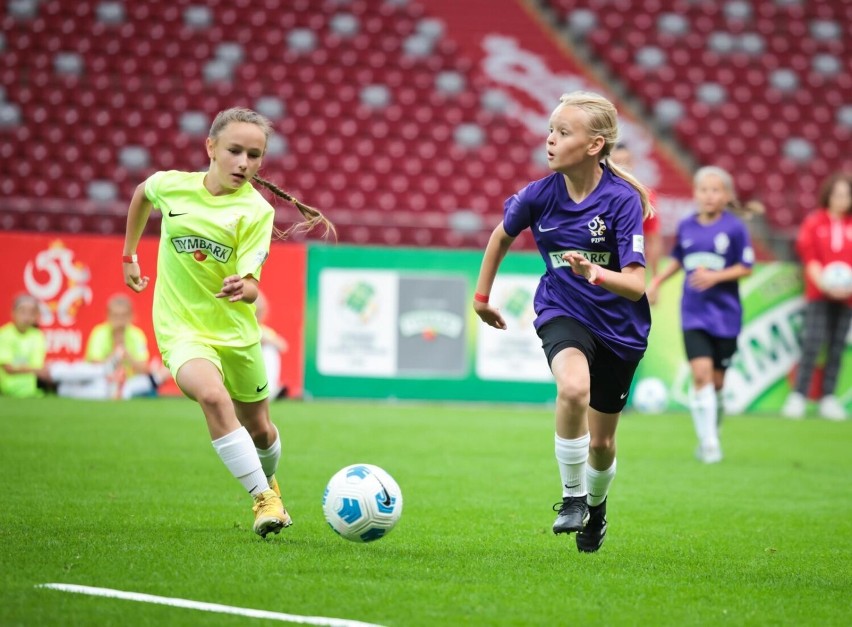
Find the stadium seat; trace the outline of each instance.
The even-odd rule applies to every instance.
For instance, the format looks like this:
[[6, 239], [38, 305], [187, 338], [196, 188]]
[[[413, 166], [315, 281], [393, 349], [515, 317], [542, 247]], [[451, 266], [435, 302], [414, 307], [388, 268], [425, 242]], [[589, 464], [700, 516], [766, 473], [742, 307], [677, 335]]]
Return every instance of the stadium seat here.
[[577, 34], [569, 17], [578, 4], [569, 0], [540, 0], [563, 18], [567, 31], [585, 42], [653, 115], [658, 102], [676, 93], [683, 112], [672, 125], [674, 137], [701, 162], [730, 165], [737, 186], [765, 199], [769, 223], [785, 229], [798, 221], [817, 200], [812, 178], [786, 178], [788, 188], [795, 179], [794, 193], [780, 193], [772, 161], [785, 151], [800, 160], [797, 169], [811, 164], [815, 181], [850, 163], [834, 138], [849, 137], [848, 129], [839, 122], [852, 90], [852, 62], [847, 43], [852, 35], [852, 4], [844, 2], [752, 2], [736, 0], [723, 3], [681, 1], [674, 4], [655, 0], [595, 0], [583, 4], [584, 20], [595, 23], [595, 29]]

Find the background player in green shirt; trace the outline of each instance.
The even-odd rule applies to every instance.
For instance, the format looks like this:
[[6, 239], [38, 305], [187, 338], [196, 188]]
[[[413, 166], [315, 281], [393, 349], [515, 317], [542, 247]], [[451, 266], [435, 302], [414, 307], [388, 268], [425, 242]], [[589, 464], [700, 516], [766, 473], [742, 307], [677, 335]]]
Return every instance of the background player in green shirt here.
[[38, 377], [47, 378], [47, 372], [45, 368], [46, 346], [44, 333], [35, 326], [39, 317], [38, 299], [28, 294], [21, 294], [14, 299], [12, 311], [12, 320], [0, 328], [0, 395], [21, 398], [42, 396], [42, 390], [38, 388]]
[[276, 186], [257, 176], [271, 131], [270, 121], [252, 110], [237, 108], [220, 112], [213, 121], [205, 146], [211, 163], [208, 172], [159, 171], [137, 187], [129, 206], [123, 263], [125, 283], [137, 293], [146, 288], [150, 279], [142, 275], [135, 252], [152, 208], [160, 209], [162, 217], [153, 310], [154, 331], [165, 362], [183, 393], [201, 404], [216, 453], [254, 499], [254, 532], [264, 537], [291, 524], [291, 519], [283, 505], [275, 475], [281, 452], [279, 432], [269, 419], [269, 385], [260, 348], [260, 330], [254, 312], [262, 266], [268, 257], [275, 210], [249, 182], [254, 180], [297, 207], [304, 219], [279, 236], [324, 225], [327, 236], [335, 227], [317, 210], [306, 206]]
[[119, 393], [123, 399], [153, 394], [168, 375], [168, 371], [161, 368], [154, 368], [149, 362], [150, 356], [147, 339], [143, 330], [133, 324], [133, 308], [131, 299], [123, 294], [116, 294], [107, 301], [107, 319], [92, 329], [87, 340], [85, 358], [88, 362], [97, 363], [111, 362], [116, 366], [118, 378], [122, 383]]
[[43, 332], [36, 327], [39, 317], [39, 304], [37, 299], [29, 294], [20, 294], [13, 302], [12, 321], [0, 328], [0, 395], [22, 398], [43, 396], [44, 391], [40, 384], [62, 396], [75, 398], [104, 399], [113, 397], [110, 376], [114, 368], [111, 363], [95, 364], [83, 362], [70, 362], [58, 361], [46, 365], [46, 340]]

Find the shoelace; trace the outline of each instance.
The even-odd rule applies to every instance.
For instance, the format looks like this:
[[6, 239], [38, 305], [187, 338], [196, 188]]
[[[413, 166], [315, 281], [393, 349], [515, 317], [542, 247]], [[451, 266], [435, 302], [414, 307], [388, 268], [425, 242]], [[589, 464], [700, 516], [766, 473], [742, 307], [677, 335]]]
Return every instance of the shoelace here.
[[578, 502], [572, 499], [573, 500], [565, 500], [556, 503], [552, 506], [552, 510], [560, 514], [560, 515], [564, 513], [573, 505]]

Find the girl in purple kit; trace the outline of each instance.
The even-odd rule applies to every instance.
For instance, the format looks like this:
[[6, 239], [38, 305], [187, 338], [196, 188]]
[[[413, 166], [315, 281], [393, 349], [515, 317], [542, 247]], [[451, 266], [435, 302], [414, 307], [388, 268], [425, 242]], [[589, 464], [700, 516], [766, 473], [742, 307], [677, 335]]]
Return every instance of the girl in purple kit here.
[[505, 202], [503, 221], [494, 229], [484, 254], [472, 307], [482, 320], [493, 328], [506, 329], [506, 323], [498, 309], [489, 303], [489, 295], [500, 264], [516, 237], [526, 228], [531, 229], [546, 267], [533, 300], [537, 317], [534, 323], [557, 386], [555, 452], [563, 488], [553, 533], [575, 533], [578, 550], [590, 553], [599, 549], [606, 535], [606, 498], [616, 470], [615, 430], [636, 368], [644, 353], [651, 322], [649, 304], [644, 294], [645, 272], [643, 217], [653, 213], [646, 190], [630, 174], [614, 165], [608, 158], [617, 141], [617, 114], [614, 106], [602, 96], [584, 91], [564, 95], [551, 116], [546, 145], [549, 166], [554, 173], [523, 188]]
[[694, 177], [694, 196], [698, 208], [695, 214], [686, 218], [679, 224], [671, 261], [649, 286], [648, 294], [653, 299], [662, 283], [682, 269], [686, 272], [681, 305], [681, 320], [687, 357], [692, 371], [693, 387], [690, 397], [690, 409], [699, 443], [696, 455], [704, 463], [718, 463], [722, 458], [718, 429], [721, 418], [721, 394], [725, 373], [735, 352], [742, 323], [742, 310], [738, 286], [739, 279], [751, 274], [754, 256], [748, 231], [744, 223], [725, 208], [737, 205], [731, 174], [721, 168], [709, 166], [698, 170]]

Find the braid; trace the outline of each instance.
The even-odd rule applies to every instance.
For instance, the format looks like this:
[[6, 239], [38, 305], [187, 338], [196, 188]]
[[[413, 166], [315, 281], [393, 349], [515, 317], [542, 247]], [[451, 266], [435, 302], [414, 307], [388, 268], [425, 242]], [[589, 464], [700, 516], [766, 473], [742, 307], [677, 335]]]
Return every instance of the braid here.
[[305, 219], [304, 221], [294, 224], [285, 231], [275, 230], [275, 233], [279, 238], [284, 239], [294, 233], [307, 233], [320, 224], [325, 227], [325, 231], [322, 238], [326, 239], [331, 235], [337, 240], [337, 233], [333, 223], [326, 218], [320, 211], [310, 206], [303, 203], [273, 183], [262, 178], [255, 173], [253, 179], [277, 196], [293, 204], [299, 211]]

